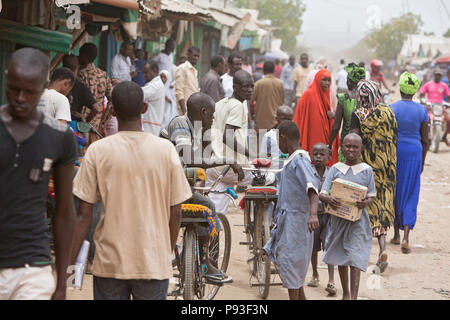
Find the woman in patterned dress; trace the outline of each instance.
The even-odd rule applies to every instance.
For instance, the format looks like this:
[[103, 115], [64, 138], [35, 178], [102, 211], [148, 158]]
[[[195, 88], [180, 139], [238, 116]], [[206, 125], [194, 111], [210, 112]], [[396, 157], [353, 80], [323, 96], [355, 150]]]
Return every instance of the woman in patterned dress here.
[[382, 104], [382, 96], [378, 84], [372, 81], [362, 80], [358, 83], [356, 99], [356, 109], [352, 116], [351, 131], [359, 134], [362, 138], [364, 147], [361, 156], [361, 160], [370, 165], [373, 169], [377, 194], [375, 201], [368, 207], [373, 236], [378, 238], [380, 250], [377, 266], [380, 268], [380, 272], [384, 272], [388, 264], [387, 260], [388, 256], [386, 252], [386, 236], [388, 228], [393, 224], [395, 215], [394, 199], [396, 186], [397, 144], [397, 124], [394, 112], [391, 107]]

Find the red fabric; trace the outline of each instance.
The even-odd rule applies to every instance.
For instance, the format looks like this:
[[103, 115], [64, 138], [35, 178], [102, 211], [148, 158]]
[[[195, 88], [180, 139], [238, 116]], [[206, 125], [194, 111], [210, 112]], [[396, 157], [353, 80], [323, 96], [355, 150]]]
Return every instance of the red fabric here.
[[[326, 76], [331, 78], [331, 74], [326, 69], [322, 69], [316, 74], [313, 82], [308, 90], [301, 96], [296, 109], [293, 120], [299, 128], [300, 134], [300, 144], [302, 149], [307, 151], [311, 154], [312, 149], [315, 144], [321, 142], [328, 145], [333, 123], [333, 119], [329, 119], [327, 115], [327, 111], [331, 111], [330, 96], [330, 89], [324, 92], [319, 82]], [[333, 143], [332, 160], [327, 163], [328, 167], [338, 162], [339, 137], [337, 137]]]

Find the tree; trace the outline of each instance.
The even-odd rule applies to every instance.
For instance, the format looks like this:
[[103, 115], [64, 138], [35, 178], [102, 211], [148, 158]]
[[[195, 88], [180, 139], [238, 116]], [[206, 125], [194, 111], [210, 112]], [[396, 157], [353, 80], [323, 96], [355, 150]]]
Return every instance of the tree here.
[[408, 13], [400, 17], [391, 19], [388, 23], [382, 24], [381, 27], [370, 32], [364, 39], [367, 45], [370, 49], [374, 49], [377, 57], [383, 60], [396, 60], [408, 35], [413, 34], [418, 34], [423, 24], [423, 22], [420, 15], [415, 15], [411, 13]]
[[282, 40], [282, 49], [291, 52], [295, 50], [297, 42], [296, 38], [300, 31], [302, 23], [302, 16], [305, 10], [304, 0], [260, 0], [255, 4], [256, 1], [252, 0], [232, 0], [232, 3], [236, 6], [242, 8], [251, 8], [256, 6], [256, 8], [259, 12], [259, 20], [270, 19], [273, 27], [278, 27], [281, 29], [274, 32], [274, 36]]
[[450, 28], [446, 31], [447, 32], [443, 34], [444, 37], [449, 38], [450, 38]]

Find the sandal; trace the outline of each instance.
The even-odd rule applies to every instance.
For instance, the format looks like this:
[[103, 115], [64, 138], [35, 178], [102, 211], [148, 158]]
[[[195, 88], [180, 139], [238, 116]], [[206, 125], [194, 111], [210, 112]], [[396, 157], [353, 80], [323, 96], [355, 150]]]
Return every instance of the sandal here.
[[394, 238], [393, 237], [390, 241], [391, 244], [400, 245], [401, 241], [400, 243], [400, 239]]
[[380, 255], [378, 261], [376, 265], [379, 267], [380, 271], [380, 273], [383, 273], [388, 266], [388, 261], [387, 263], [388, 256], [386, 252], [384, 250]]
[[411, 251], [411, 249], [410, 249], [407, 241], [403, 240], [401, 246], [401, 251], [405, 254], [409, 254]]
[[328, 283], [327, 288], [325, 290], [329, 293], [328, 296], [335, 296], [337, 293], [337, 288], [336, 288], [334, 283]]
[[320, 282], [319, 278], [313, 278], [308, 284], [309, 287], [318, 287]]

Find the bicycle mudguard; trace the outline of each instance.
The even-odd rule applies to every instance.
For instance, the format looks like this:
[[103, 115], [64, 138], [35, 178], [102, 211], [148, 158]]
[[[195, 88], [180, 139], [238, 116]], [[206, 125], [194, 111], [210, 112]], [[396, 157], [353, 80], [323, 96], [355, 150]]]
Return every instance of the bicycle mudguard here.
[[210, 236], [212, 237], [217, 233], [216, 228], [216, 223], [212, 215], [212, 213], [211, 209], [207, 207], [202, 205], [192, 204], [183, 204], [181, 205], [182, 213], [182, 217], [185, 218], [202, 218], [206, 219], [206, 223], [208, 224], [208, 228]]
[[245, 200], [276, 200], [278, 197], [277, 193], [277, 189], [275, 187], [265, 186], [260, 187], [254, 186], [249, 188], [248, 188], [244, 197]]

